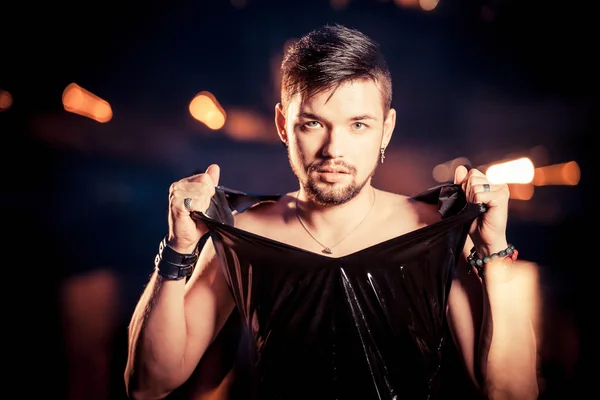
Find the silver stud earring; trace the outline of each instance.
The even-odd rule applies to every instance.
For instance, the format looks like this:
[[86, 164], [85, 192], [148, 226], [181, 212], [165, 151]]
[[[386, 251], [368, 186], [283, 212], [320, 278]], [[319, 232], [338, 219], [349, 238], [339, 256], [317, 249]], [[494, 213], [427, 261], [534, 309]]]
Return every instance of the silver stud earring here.
[[384, 163], [385, 155], [385, 147], [382, 147], [380, 150], [380, 159], [381, 163]]

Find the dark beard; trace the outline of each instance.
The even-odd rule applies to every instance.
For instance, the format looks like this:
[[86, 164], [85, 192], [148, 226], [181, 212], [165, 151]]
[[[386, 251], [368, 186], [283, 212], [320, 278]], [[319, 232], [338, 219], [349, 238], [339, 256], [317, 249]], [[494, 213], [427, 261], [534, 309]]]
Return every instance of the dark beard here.
[[315, 203], [322, 206], [340, 205], [346, 203], [355, 197], [360, 192], [367, 182], [367, 179], [360, 183], [353, 181], [348, 185], [344, 187], [335, 189], [331, 186], [324, 188], [319, 186], [317, 180], [310, 175], [308, 175], [308, 180], [303, 187], [309, 199]]
[[[323, 206], [329, 206], [345, 204], [356, 196], [363, 188], [374, 174], [378, 164], [376, 163], [370, 175], [364, 181], [360, 182], [353, 181], [347, 186], [340, 188], [336, 188], [332, 185], [328, 185], [324, 188], [322, 182], [320, 185], [318, 180], [313, 177], [312, 172], [326, 166], [337, 165], [342, 166], [348, 170], [349, 174], [355, 177], [357, 172], [355, 167], [348, 164], [342, 161], [334, 162], [330, 159], [314, 163], [307, 168], [306, 175], [308, 178], [306, 182], [301, 183], [309, 199], [316, 204]], [[290, 164], [296, 176], [299, 176], [292, 163], [290, 157]]]

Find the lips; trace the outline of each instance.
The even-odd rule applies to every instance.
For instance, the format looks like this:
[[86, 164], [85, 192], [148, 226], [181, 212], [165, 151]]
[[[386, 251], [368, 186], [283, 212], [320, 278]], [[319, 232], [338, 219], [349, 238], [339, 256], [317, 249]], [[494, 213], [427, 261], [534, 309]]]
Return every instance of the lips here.
[[329, 168], [321, 168], [317, 170], [318, 172], [323, 173], [333, 173], [348, 174], [349, 172], [347, 169], [343, 168], [331, 168], [327, 167]]

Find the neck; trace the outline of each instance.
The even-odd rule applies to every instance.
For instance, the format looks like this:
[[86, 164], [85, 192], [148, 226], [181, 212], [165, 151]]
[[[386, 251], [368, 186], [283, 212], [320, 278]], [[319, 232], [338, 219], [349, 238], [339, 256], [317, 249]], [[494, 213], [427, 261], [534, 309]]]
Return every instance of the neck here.
[[298, 210], [304, 222], [311, 228], [317, 230], [322, 230], [323, 233], [331, 231], [340, 230], [343, 232], [345, 226], [354, 226], [359, 219], [360, 221], [372, 207], [374, 199], [374, 189], [368, 182], [357, 195], [349, 201], [343, 204], [337, 205], [323, 205], [317, 204], [310, 200], [303, 188], [300, 189], [297, 196]]

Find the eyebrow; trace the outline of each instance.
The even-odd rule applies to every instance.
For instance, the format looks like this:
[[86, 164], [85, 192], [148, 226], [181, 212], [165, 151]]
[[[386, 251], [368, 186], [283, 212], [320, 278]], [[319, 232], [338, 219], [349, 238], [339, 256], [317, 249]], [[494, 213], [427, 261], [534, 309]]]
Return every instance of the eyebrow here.
[[[308, 119], [320, 120], [324, 119], [315, 114], [308, 112], [300, 112], [298, 116], [300, 117], [298, 118]], [[363, 115], [358, 115], [350, 118], [349, 120], [352, 121], [373, 120], [377, 119], [373, 116], [369, 114], [361, 114]]]

